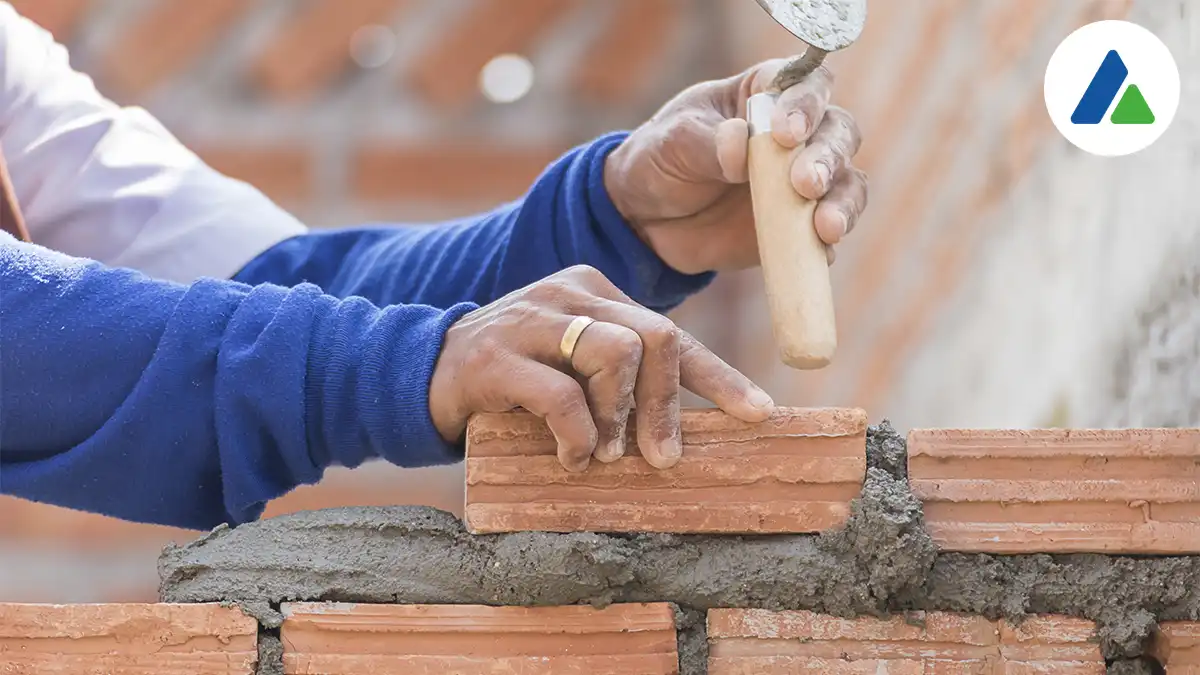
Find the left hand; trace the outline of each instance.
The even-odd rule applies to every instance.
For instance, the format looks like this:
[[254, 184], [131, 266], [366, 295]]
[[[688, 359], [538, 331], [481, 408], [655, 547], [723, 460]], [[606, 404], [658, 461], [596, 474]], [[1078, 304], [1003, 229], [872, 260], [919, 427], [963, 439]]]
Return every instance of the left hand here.
[[[747, 150], [750, 131], [744, 118], [746, 101], [751, 95], [765, 91], [786, 60], [773, 60], [758, 65], [735, 77], [698, 84], [682, 92], [635, 132], [607, 158], [604, 182], [617, 208], [647, 244], [672, 268], [686, 274], [742, 269], [760, 264], [748, 180]], [[854, 118], [842, 108], [829, 105], [833, 76], [824, 65], [781, 95], [772, 122], [775, 141], [795, 150], [791, 176], [793, 186], [804, 198], [820, 200], [813, 219], [819, 236], [828, 246], [832, 263], [832, 247], [852, 229], [867, 204], [867, 176], [850, 163], [862, 141]]]

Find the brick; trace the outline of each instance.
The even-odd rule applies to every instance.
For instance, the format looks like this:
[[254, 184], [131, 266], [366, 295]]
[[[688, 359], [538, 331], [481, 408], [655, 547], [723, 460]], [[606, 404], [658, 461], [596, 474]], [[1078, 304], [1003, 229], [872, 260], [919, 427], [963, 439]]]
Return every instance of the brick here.
[[476, 533], [520, 531], [616, 531], [758, 533], [815, 532], [839, 526], [848, 518], [851, 500], [859, 495], [865, 475], [865, 413], [859, 409], [783, 409], [763, 424], [749, 425], [716, 410], [683, 410], [681, 417], [683, 459], [667, 471], [653, 468], [641, 456], [636, 444], [636, 424], [630, 419], [625, 456], [609, 464], [593, 462], [585, 472], [569, 473], [559, 465], [555, 440], [543, 421], [528, 413], [506, 413], [476, 416], [467, 431], [465, 522]]
[[616, 604], [600, 610], [587, 606], [539, 607], [495, 607], [464, 605], [387, 605], [299, 603], [283, 605], [284, 622], [281, 630], [285, 674], [354, 675], [367, 672], [377, 675], [492, 675], [503, 673], [526, 675], [552, 674], [575, 675], [634, 673], [649, 675], [678, 673], [678, 662], [673, 610], [666, 604]]
[[1004, 675], [1038, 675], [1043, 674], [1078, 675], [1105, 674], [1106, 667], [1098, 641], [1095, 622], [1076, 618], [1056, 616], [1034, 616], [1019, 624], [1001, 620], [999, 627], [1001, 641], [1000, 650], [1005, 667]]
[[1200, 675], [1200, 622], [1165, 622], [1160, 625], [1152, 647], [1153, 654], [1165, 668], [1167, 675]]
[[181, 605], [159, 604], [48, 605], [27, 604], [0, 604], [0, 672], [10, 675], [98, 675], [102, 673], [142, 673], [158, 675], [248, 675], [254, 672], [257, 656], [257, 621], [236, 609], [212, 604]]
[[1103, 675], [1106, 666], [1095, 638], [1094, 623], [1065, 617], [1033, 617], [1019, 627], [992, 622], [982, 617], [938, 612], [920, 612], [885, 619], [867, 618], [845, 619], [803, 611], [774, 611], [738, 609], [715, 609], [708, 612], [709, 675], [872, 675], [885, 672], [894, 675], [1035, 675], [1046, 673], [1065, 675]]
[[482, 0], [470, 8], [423, 53], [415, 59], [405, 73], [406, 78], [431, 102], [442, 108], [462, 106], [474, 100], [479, 94], [479, 73], [489, 60], [503, 53], [530, 53], [539, 38], [544, 36], [559, 20], [579, 4], [574, 0]]
[[139, 17], [130, 29], [116, 39], [112, 48], [102, 56], [99, 68], [104, 85], [129, 98], [141, 97], [173, 75], [187, 68], [253, 5], [241, 0], [206, 0], [202, 3], [191, 0], [160, 0]]
[[635, 96], [647, 85], [647, 79], [660, 70], [658, 63], [670, 44], [670, 34], [689, 7], [681, 0], [613, 0], [613, 14], [609, 24], [596, 42], [585, 53], [573, 76], [572, 88], [579, 97], [592, 102], [611, 104], [622, 103]]
[[204, 161], [218, 171], [251, 184], [276, 201], [295, 203], [309, 199], [316, 189], [315, 182], [316, 167], [313, 155], [302, 146], [287, 145], [271, 147], [260, 147], [200, 146], [195, 149]]
[[566, 148], [501, 146], [457, 144], [406, 146], [389, 146], [376, 143], [360, 149], [353, 159], [352, 184], [355, 196], [363, 200], [375, 202], [392, 202], [408, 200], [478, 205], [516, 198], [525, 193], [536, 179]]
[[926, 527], [942, 549], [969, 552], [1014, 553], [1043, 552], [1093, 552], [1139, 554], [1200, 553], [1200, 429], [1133, 429], [1129, 430], [914, 430], [908, 435], [909, 473], [913, 492], [924, 502]]
[[277, 99], [296, 100], [310, 96], [328, 85], [344, 72], [351, 62], [350, 44], [353, 33], [366, 24], [389, 24], [406, 3], [401, 0], [356, 0], [349, 2], [338, 0], [317, 0], [299, 6], [266, 46], [252, 67], [252, 76], [259, 87]]
[[70, 41], [84, 16], [92, 3], [91, 0], [10, 0], [17, 12], [36, 23], [51, 33], [58, 42], [65, 43]]

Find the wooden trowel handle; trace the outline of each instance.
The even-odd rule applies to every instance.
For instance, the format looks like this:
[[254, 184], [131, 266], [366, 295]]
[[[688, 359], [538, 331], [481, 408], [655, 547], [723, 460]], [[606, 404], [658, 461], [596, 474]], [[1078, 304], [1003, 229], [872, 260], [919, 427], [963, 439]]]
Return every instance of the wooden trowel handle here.
[[758, 243], [774, 334], [783, 363], [791, 367], [801, 369], [819, 369], [829, 364], [837, 347], [836, 327], [832, 290], [825, 246], [818, 236], [813, 221], [816, 203], [800, 196], [792, 186], [790, 178], [791, 151], [777, 143], [771, 135], [770, 120], [775, 98], [769, 94], [758, 94], [750, 99], [747, 106], [751, 130], [749, 145], [749, 172]]

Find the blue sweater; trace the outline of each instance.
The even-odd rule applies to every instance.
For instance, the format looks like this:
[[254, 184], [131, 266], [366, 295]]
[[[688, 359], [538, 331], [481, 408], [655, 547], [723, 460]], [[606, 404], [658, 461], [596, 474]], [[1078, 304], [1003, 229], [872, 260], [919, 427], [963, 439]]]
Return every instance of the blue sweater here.
[[607, 195], [602, 179], [605, 156], [624, 138], [617, 133], [572, 151], [547, 169], [524, 199], [478, 217], [436, 226], [388, 226], [308, 234], [281, 243], [251, 262], [232, 280], [201, 280], [186, 286], [149, 278], [137, 272], [56, 254], [0, 236], [0, 492], [137, 521], [201, 528], [256, 519], [266, 503], [301, 484], [317, 482], [328, 465], [356, 466], [373, 457], [410, 467], [457, 462], [462, 449], [444, 443], [429, 419], [428, 384], [448, 326], [470, 310], [573, 264], [594, 265], [637, 301], [663, 312], [706, 285], [711, 275], [684, 276], [668, 268], [629, 229]]

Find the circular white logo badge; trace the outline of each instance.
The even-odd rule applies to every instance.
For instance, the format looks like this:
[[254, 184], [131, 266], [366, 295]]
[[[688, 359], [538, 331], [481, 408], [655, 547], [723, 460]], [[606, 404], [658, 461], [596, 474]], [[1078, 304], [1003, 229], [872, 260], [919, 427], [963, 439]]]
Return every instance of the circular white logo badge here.
[[1175, 60], [1164, 43], [1147, 29], [1127, 21], [1107, 20], [1089, 24], [1075, 31], [1061, 43], [1049, 61], [1045, 77], [1044, 94], [1048, 112], [1054, 124], [1067, 140], [1088, 153], [1103, 156], [1126, 156], [1148, 147], [1166, 131], [1175, 116], [1180, 101], [1180, 76]]

